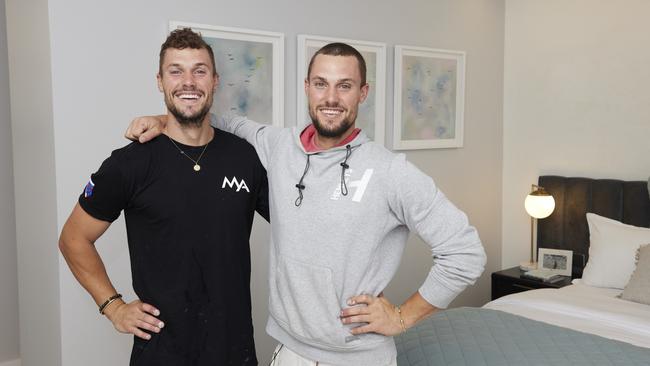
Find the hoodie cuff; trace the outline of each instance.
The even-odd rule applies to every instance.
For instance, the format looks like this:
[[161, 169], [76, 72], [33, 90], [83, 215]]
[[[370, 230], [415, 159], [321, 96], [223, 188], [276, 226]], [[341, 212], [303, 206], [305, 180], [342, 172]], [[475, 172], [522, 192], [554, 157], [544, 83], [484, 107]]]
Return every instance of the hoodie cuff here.
[[450, 290], [441, 284], [433, 281], [430, 279], [420, 287], [418, 291], [421, 296], [430, 304], [440, 309], [444, 309], [448, 307], [452, 300], [456, 298], [459, 293], [455, 291]]

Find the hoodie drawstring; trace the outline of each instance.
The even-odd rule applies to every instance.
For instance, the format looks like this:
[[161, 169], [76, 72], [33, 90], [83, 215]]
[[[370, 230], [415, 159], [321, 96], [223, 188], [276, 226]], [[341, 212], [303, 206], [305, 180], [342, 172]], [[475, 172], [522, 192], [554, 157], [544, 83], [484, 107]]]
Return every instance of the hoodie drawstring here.
[[344, 161], [340, 164], [342, 168], [341, 177], [341, 193], [343, 196], [347, 196], [348, 192], [347, 183], [346, 185], [345, 176], [345, 170], [349, 168], [349, 166], [347, 163], [348, 158], [351, 156], [351, 147], [350, 145], [346, 145], [346, 155]]
[[304, 190], [305, 186], [303, 182], [305, 176], [308, 171], [310, 163], [310, 154], [307, 154], [307, 159], [303, 174], [302, 175], [299, 181], [295, 186], [298, 189], [299, 195], [294, 204], [298, 207], [299, 206], [301, 205], [303, 199], [303, 195], [302, 190]]
[[[341, 183], [341, 194], [346, 197], [348, 193], [348, 188], [345, 179], [345, 170], [350, 168], [347, 162], [351, 155], [352, 150], [350, 145], [346, 145], [346, 155], [344, 161], [340, 163], [341, 168], [342, 166], [340, 185]], [[303, 200], [303, 191], [306, 187], [303, 182], [306, 175], [309, 169], [310, 165], [310, 158], [311, 154], [307, 154], [307, 158], [304, 170], [302, 175], [299, 181], [295, 186], [298, 190], [298, 196], [294, 203], [297, 207], [301, 205]]]

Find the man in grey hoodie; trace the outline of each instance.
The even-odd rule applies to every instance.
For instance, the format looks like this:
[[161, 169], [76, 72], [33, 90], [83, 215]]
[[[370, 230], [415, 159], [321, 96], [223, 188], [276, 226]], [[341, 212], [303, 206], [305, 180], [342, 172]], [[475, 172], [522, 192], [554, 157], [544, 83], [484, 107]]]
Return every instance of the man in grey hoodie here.
[[[290, 128], [282, 129], [236, 117], [219, 120], [212, 118], [213, 125], [242, 137], [254, 146], [268, 174], [271, 214], [269, 319], [265, 330], [281, 344], [274, 354], [274, 365], [396, 365], [396, 351], [392, 336], [401, 333], [438, 309], [444, 309], [468, 285], [474, 283], [483, 271], [486, 257], [477, 232], [468, 222], [466, 215], [454, 206], [436, 186], [432, 179], [406, 160], [404, 154], [395, 154], [369, 139], [355, 124], [359, 105], [368, 95], [365, 61], [357, 50], [347, 44], [335, 43], [324, 46], [312, 58], [304, 84], [312, 124], [304, 129]], [[396, 272], [410, 231], [417, 233], [432, 250], [434, 264], [420, 288], [401, 305], [396, 306], [380, 295]], [[160, 118], [143, 117], [133, 121], [126, 136], [144, 142], [163, 131], [164, 121]]]

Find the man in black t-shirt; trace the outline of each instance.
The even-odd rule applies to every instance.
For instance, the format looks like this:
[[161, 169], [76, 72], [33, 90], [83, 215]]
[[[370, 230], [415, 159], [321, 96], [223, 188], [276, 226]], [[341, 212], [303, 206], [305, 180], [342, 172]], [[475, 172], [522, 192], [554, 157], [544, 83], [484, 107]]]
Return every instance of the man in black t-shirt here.
[[[130, 365], [157, 366], [257, 365], [251, 316], [249, 239], [255, 210], [268, 220], [268, 192], [266, 174], [253, 148], [243, 140], [210, 126], [208, 113], [218, 81], [212, 50], [197, 34], [186, 28], [172, 32], [161, 48], [158, 86], [166, 99], [168, 122], [166, 132], [148, 144], [133, 143], [114, 152], [91, 177], [63, 229], [59, 243], [62, 252], [74, 275], [99, 306], [100, 313], [106, 316], [119, 332], [135, 334]], [[118, 216], [122, 210], [125, 216], [133, 282], [137, 300], [126, 303], [112, 285], [94, 243]]]

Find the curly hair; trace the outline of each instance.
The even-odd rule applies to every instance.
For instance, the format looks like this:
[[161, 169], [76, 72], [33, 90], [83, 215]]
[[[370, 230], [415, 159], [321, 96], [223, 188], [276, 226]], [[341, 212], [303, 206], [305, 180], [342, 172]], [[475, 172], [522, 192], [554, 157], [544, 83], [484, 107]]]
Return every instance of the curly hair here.
[[195, 49], [204, 49], [208, 51], [212, 64], [212, 70], [215, 75], [217, 75], [213, 50], [210, 45], [203, 40], [200, 33], [192, 31], [192, 28], [179, 28], [171, 32], [164, 43], [162, 44], [159, 56], [159, 73], [162, 73], [163, 60], [167, 49], [170, 48], [182, 50], [186, 48]]

